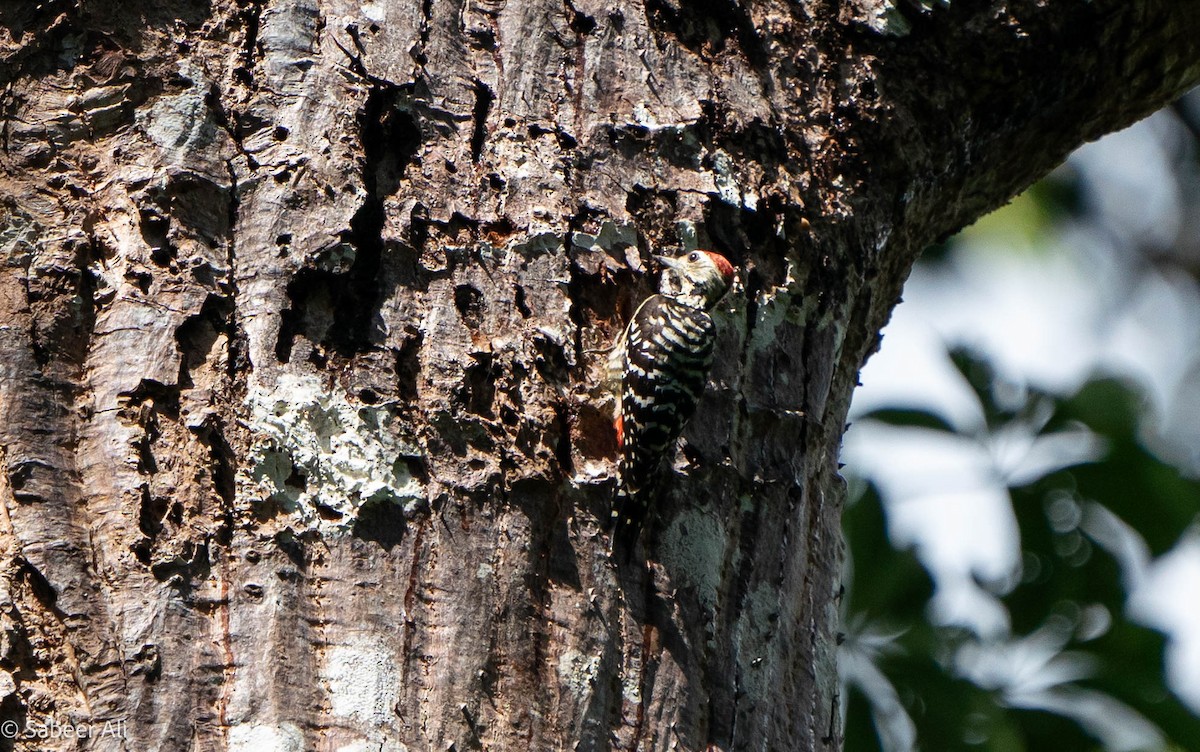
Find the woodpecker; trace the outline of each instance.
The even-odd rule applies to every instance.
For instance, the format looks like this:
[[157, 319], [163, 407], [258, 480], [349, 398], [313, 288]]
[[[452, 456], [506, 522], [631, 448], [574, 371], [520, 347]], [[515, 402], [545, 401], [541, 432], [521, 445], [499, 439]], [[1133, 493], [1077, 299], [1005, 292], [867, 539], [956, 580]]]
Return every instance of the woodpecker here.
[[639, 306], [613, 348], [608, 365], [614, 381], [620, 382], [615, 424], [619, 454], [617, 485], [611, 520], [614, 546], [633, 547], [653, 498], [660, 467], [671, 454], [702, 393], [713, 358], [716, 327], [709, 313], [730, 287], [735, 268], [722, 255], [697, 249], [679, 258], [656, 256], [665, 268], [659, 294], [651, 295]]

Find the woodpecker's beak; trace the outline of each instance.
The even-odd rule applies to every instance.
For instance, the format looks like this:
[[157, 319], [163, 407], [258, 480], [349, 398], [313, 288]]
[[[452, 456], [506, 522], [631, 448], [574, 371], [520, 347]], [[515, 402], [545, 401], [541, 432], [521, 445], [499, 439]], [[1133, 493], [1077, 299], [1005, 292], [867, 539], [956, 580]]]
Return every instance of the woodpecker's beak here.
[[656, 255], [653, 257], [658, 260], [663, 266], [675, 270], [679, 270], [681, 265], [680, 261], [678, 259], [666, 256]]

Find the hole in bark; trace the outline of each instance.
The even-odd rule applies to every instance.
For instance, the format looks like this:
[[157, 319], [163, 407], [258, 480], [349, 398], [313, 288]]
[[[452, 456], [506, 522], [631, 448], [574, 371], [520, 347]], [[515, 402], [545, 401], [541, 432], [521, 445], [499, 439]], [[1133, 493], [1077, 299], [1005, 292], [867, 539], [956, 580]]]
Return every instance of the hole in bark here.
[[153, 495], [147, 486], [143, 486], [141, 490], [141, 501], [139, 509], [138, 525], [141, 532], [152, 540], [163, 530], [163, 522], [168, 510], [168, 499]]
[[127, 392], [121, 392], [118, 396], [123, 404], [123, 408], [132, 408], [148, 402], [153, 406], [154, 410], [174, 420], [179, 418], [179, 389], [173, 385], [166, 385], [151, 379], [142, 379], [137, 387]]
[[525, 290], [523, 286], [519, 285], [514, 285], [515, 289], [515, 305], [523, 318], [531, 318], [532, 312], [527, 303]]
[[575, 423], [574, 446], [582, 457], [597, 459], [615, 457], [617, 448], [612, 410], [590, 403], [581, 403], [574, 417]]
[[472, 160], [477, 163], [480, 161], [483, 147], [487, 134], [487, 118], [494, 99], [494, 94], [490, 88], [480, 80], [476, 79], [474, 85], [475, 104], [473, 110], [473, 121], [474, 125], [470, 145]]
[[157, 646], [153, 644], [145, 644], [127, 661], [130, 665], [128, 672], [130, 676], [143, 676], [147, 682], [155, 682], [161, 677], [162, 669], [161, 660]]
[[536, 354], [534, 362], [537, 373], [549, 384], [562, 384], [568, 382], [570, 365], [564, 349], [564, 345], [553, 341], [548, 337], [539, 333], [533, 341]]
[[169, 267], [172, 261], [175, 257], [175, 250], [168, 245], [153, 248], [150, 253], [151, 261], [158, 266], [163, 267]]
[[566, 404], [559, 403], [554, 405], [558, 435], [555, 447], [555, 453], [560, 469], [564, 476], [570, 477], [574, 472], [572, 453], [571, 417]]
[[352, 535], [362, 540], [377, 543], [388, 552], [402, 540], [407, 524], [402, 507], [391, 498], [366, 501], [360, 509], [351, 531]]
[[577, 139], [567, 132], [560, 129], [561, 130], [556, 131], [556, 138], [559, 142], [559, 146], [564, 149], [574, 149], [577, 145]]
[[575, 148], [577, 145], [577, 141], [572, 135], [558, 127], [551, 128], [535, 123], [528, 126], [527, 132], [530, 138], [539, 138], [544, 135], [553, 134], [557, 141], [560, 148], [567, 149]]
[[572, 18], [569, 24], [570, 28], [576, 33], [580, 35], [585, 35], [590, 33], [598, 26], [595, 18], [572, 8]]
[[153, 281], [152, 275], [147, 272], [139, 270], [130, 270], [125, 273], [125, 278], [132, 283], [144, 294], [148, 294], [151, 285]]
[[700, 55], [713, 55], [723, 51], [728, 40], [736, 39], [742, 53], [753, 66], [762, 68], [767, 62], [768, 57], [764, 44], [757, 31], [748, 10], [737, 0], [680, 0], [677, 4], [664, 0], [647, 0], [645, 4], [650, 24], [656, 31], [673, 35], [687, 48]]
[[[303, 543], [291, 530], [285, 530], [276, 534], [274, 539], [277, 546], [290, 560], [298, 569], [303, 569], [306, 565], [306, 556]], [[281, 569], [278, 574], [283, 574]]]
[[319, 516], [323, 519], [330, 521], [336, 521], [341, 520], [344, 516], [343, 512], [323, 503], [319, 500], [315, 500], [314, 505]]
[[[211, 421], [195, 432], [199, 440], [209, 449], [210, 471], [214, 490], [225, 505], [225, 513], [231, 515], [236, 482], [235, 475], [235, 453], [226, 439], [220, 426]], [[223, 534], [229, 534], [229, 530], [223, 529]]]
[[468, 33], [471, 45], [478, 48], [494, 52], [497, 48], [496, 38], [494, 30], [490, 28], [472, 28]]
[[228, 321], [232, 313], [232, 306], [228, 299], [214, 295], [209, 295], [202, 306], [200, 312], [187, 318], [176, 330], [175, 335], [177, 348], [182, 355], [178, 383], [181, 388], [189, 388], [195, 385], [191, 373], [206, 362], [220, 333], [228, 333]]
[[291, 473], [284, 481], [284, 485], [297, 489], [302, 492], [307, 490], [307, 474], [297, 465], [293, 463]]
[[151, 258], [156, 264], [163, 266], [169, 260], [173, 253], [168, 247], [169, 220], [156, 205], [148, 207], [142, 207], [139, 211], [139, 226], [143, 238], [151, 250]]
[[400, 398], [410, 402], [416, 401], [418, 397], [418, 388], [420, 369], [419, 353], [423, 342], [423, 334], [418, 330], [413, 330], [395, 355], [395, 368], [397, 393]]
[[141, 474], [153, 474], [159, 472], [152, 448], [153, 443], [161, 434], [152, 416], [146, 423], [144, 433], [137, 439], [132, 442], [138, 457], [137, 469]]
[[382, 339], [378, 318], [378, 308], [389, 284], [395, 284], [393, 270], [384, 265], [384, 243], [382, 232], [385, 221], [383, 200], [396, 192], [407, 166], [417, 160], [422, 134], [415, 115], [399, 108], [400, 87], [379, 85], [371, 89], [359, 117], [364, 158], [362, 180], [368, 195], [340, 237], [353, 252], [353, 259], [346, 271], [309, 268], [301, 269], [287, 287], [292, 305], [283, 312], [275, 353], [282, 363], [289, 361], [295, 337], [300, 335], [344, 355], [352, 355], [369, 349]]
[[483, 303], [481, 291], [469, 284], [462, 284], [455, 287], [455, 305], [465, 325], [472, 330], [478, 330], [482, 323]]
[[189, 590], [192, 584], [207, 577], [212, 565], [207, 544], [197, 545], [190, 541], [185, 541], [179, 553], [169, 560], [151, 564], [151, 574], [160, 581], [165, 582], [181, 590]]
[[467, 367], [464, 372], [465, 406], [470, 413], [489, 418], [493, 417], [493, 405], [495, 397], [497, 370], [492, 353], [472, 353], [475, 362]]
[[514, 408], [508, 405], [503, 405], [500, 409], [500, 415], [501, 421], [507, 426], [514, 427], [520, 424], [520, 416]]
[[[770, 284], [781, 284], [787, 269], [782, 261], [787, 252], [776, 232], [781, 217], [771, 206], [764, 206], [758, 211], [736, 207], [719, 200], [709, 200], [704, 207], [705, 220], [703, 228], [709, 247], [725, 256], [736, 267], [743, 267], [747, 261], [746, 249], [755, 248], [755, 266], [761, 273], [765, 274]], [[773, 261], [777, 252], [779, 260]]]
[[130, 545], [130, 550], [134, 555], [138, 562], [147, 567], [151, 565], [150, 540], [143, 539]]

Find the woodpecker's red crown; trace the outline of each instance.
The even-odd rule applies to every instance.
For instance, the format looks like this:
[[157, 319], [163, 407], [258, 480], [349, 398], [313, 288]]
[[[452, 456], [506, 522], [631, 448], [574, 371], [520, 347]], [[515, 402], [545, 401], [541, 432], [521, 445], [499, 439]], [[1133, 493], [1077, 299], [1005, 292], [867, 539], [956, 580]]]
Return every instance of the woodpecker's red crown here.
[[731, 284], [735, 273], [734, 266], [723, 256], [711, 251], [701, 251], [711, 258], [713, 262], [725, 279], [728, 284]]

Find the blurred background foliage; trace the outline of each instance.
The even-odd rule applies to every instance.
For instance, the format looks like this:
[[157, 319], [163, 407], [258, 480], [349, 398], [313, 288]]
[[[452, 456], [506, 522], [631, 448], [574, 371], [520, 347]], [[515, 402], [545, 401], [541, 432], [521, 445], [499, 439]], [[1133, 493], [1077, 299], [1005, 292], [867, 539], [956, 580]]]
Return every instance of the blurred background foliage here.
[[850, 488], [844, 519], [847, 553], [840, 659], [846, 752], [1097, 750], [1200, 750], [1200, 374], [1200, 148], [1200, 99], [1195, 92], [1147, 121], [1081, 149], [1061, 168], [1004, 208], [924, 254], [877, 354], [864, 370], [843, 452]]

